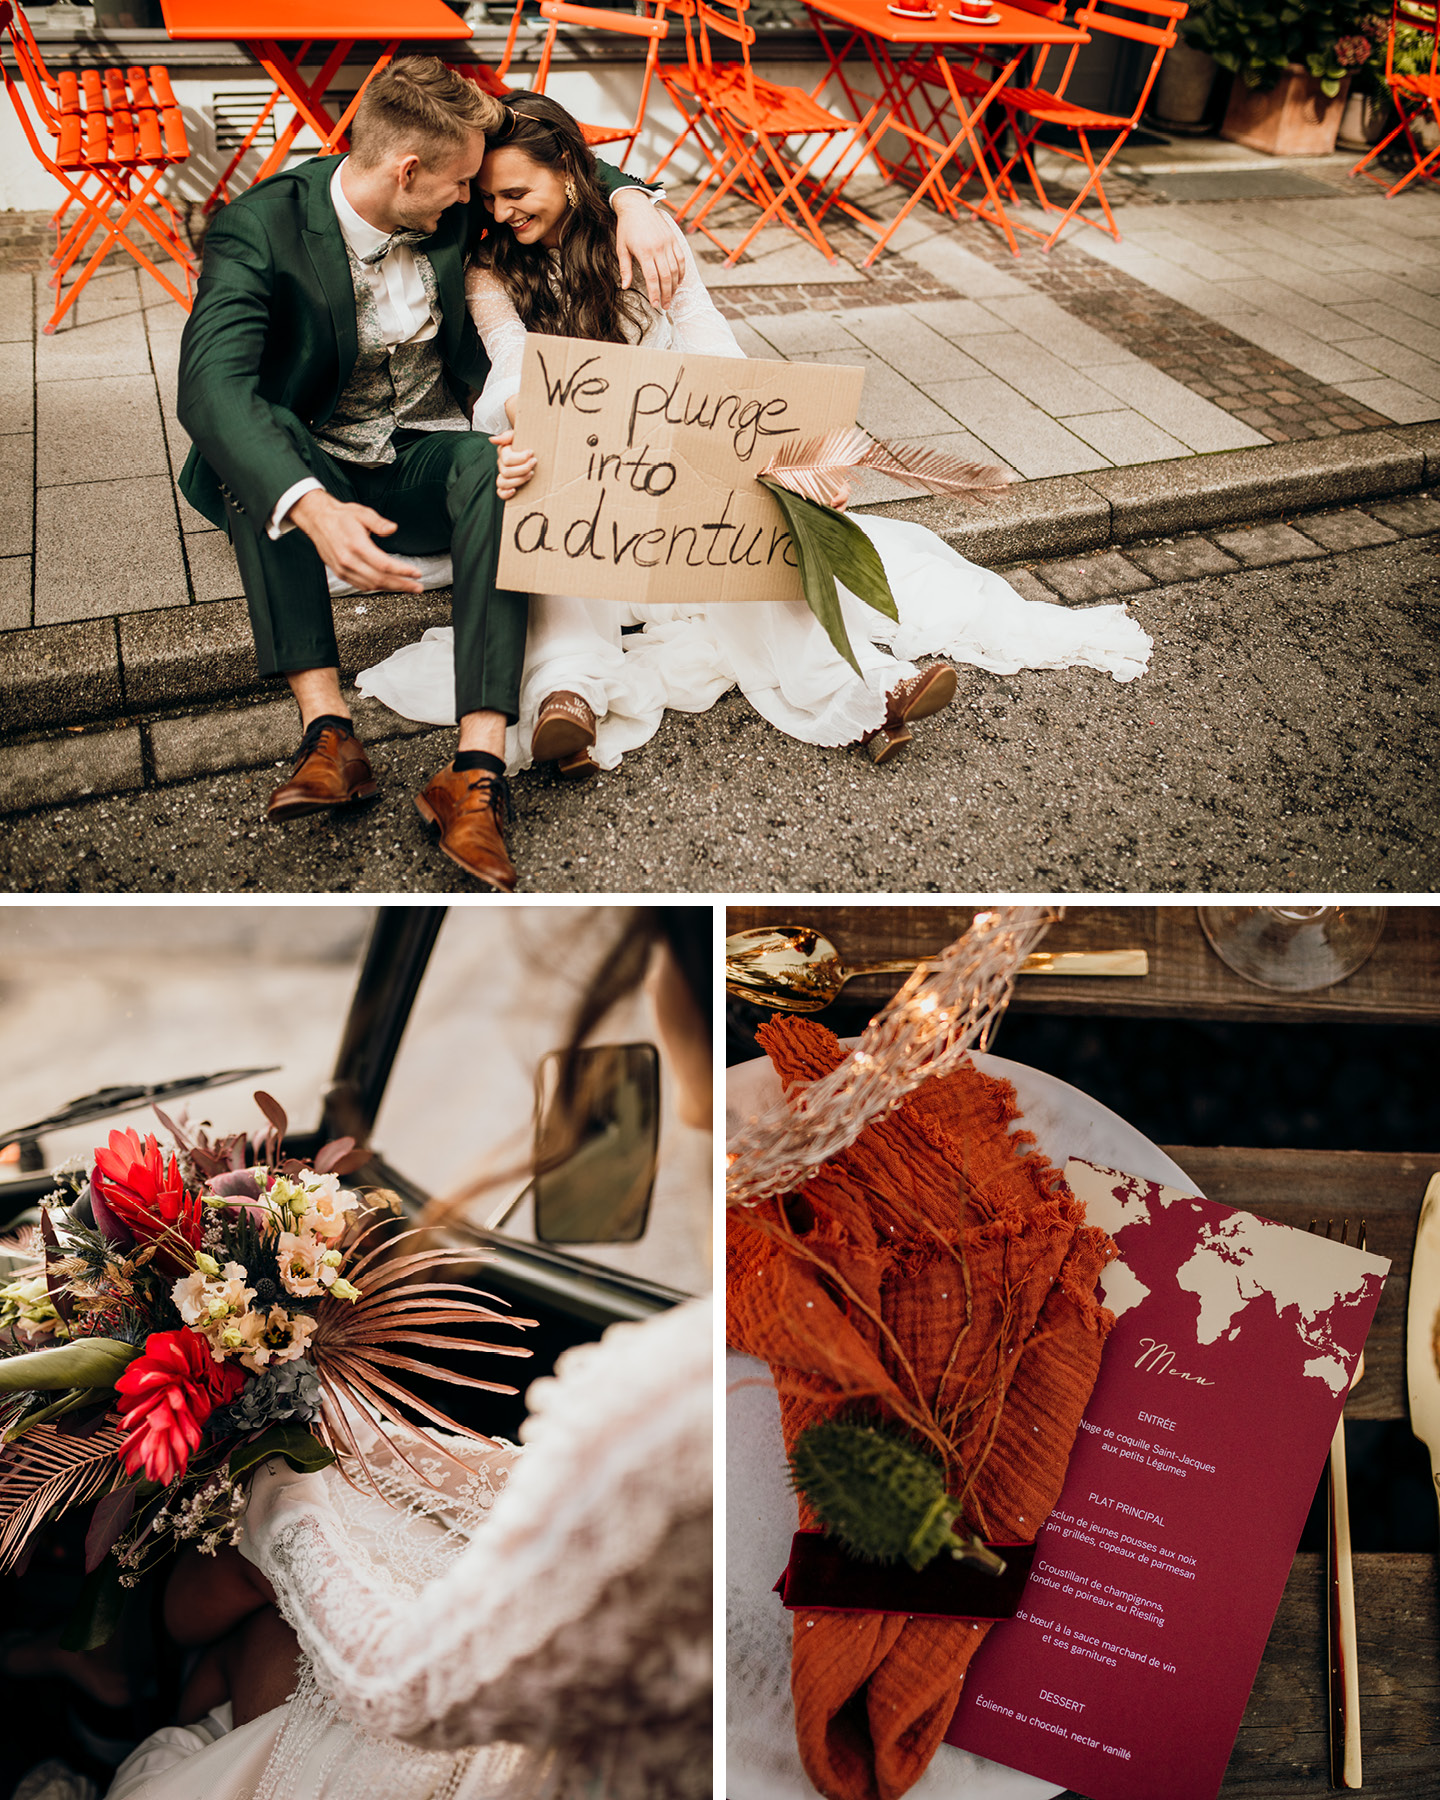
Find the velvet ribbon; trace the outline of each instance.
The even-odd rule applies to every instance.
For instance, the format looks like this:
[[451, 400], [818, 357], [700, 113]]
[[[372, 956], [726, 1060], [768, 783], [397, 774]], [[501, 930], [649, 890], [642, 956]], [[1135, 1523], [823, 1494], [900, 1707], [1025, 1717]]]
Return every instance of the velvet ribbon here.
[[[1107, 1234], [1085, 1227], [1083, 1209], [1027, 1133], [1012, 1130], [1018, 1115], [1013, 1087], [967, 1068], [926, 1084], [818, 1171], [798, 1192], [728, 1216], [727, 1334], [732, 1346], [769, 1362], [778, 1389], [787, 1452], [808, 1424], [857, 1410], [896, 1421], [928, 1440], [963, 1508], [958, 1524], [987, 1538], [1031, 1542], [1056, 1501], [1112, 1316], [1095, 1301], [1096, 1278], [1116, 1251]], [[886, 1612], [804, 1611], [793, 1614], [792, 1683], [799, 1751], [810, 1781], [831, 1800], [898, 1800], [926, 1769], [955, 1710], [969, 1663], [989, 1630], [988, 1622]], [[763, 1026], [760, 1039], [787, 1088], [828, 1074], [843, 1057], [835, 1037], [812, 1021], [790, 1018]], [[801, 1528], [818, 1525], [801, 1507]]]

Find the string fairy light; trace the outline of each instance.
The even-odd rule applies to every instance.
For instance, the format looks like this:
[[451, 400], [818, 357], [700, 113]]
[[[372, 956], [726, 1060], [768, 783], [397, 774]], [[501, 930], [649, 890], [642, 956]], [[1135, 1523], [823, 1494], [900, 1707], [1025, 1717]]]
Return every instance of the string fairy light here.
[[984, 1051], [1009, 1001], [1020, 966], [1062, 912], [1061, 908], [1003, 907], [977, 911], [968, 931], [938, 956], [921, 963], [892, 1000], [870, 1021], [856, 1049], [830, 1075], [796, 1088], [767, 1113], [751, 1117], [731, 1140], [727, 1157], [727, 1204], [751, 1204], [800, 1187], [823, 1163], [855, 1141], [867, 1124], [888, 1114], [923, 1081], [949, 1073], [973, 1047]]

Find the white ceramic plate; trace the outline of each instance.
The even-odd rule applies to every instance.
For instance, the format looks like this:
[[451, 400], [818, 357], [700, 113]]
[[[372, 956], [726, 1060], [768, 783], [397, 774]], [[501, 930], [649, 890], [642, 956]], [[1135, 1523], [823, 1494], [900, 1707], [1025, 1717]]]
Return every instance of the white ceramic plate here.
[[[731, 1800], [815, 1800], [795, 1747], [789, 1681], [791, 1621], [771, 1589], [786, 1563], [798, 1516], [788, 1485], [777, 1399], [767, 1366], [753, 1358], [727, 1354], [727, 1792]], [[1035, 1133], [1039, 1148], [1058, 1167], [1074, 1156], [1194, 1192], [1194, 1184], [1172, 1160], [1120, 1117], [1067, 1083], [1008, 1059], [977, 1054], [976, 1067], [1014, 1083], [1025, 1129]], [[926, 1773], [911, 1791], [912, 1800], [1047, 1800], [1064, 1789], [942, 1744]], [[727, 1082], [727, 1138], [745, 1121], [780, 1100], [780, 1085], [767, 1058], [731, 1068]]]
[[971, 16], [954, 9], [950, 9], [950, 17], [961, 24], [986, 27], [1000, 22], [1001, 14], [997, 11], [992, 11], [982, 16]]

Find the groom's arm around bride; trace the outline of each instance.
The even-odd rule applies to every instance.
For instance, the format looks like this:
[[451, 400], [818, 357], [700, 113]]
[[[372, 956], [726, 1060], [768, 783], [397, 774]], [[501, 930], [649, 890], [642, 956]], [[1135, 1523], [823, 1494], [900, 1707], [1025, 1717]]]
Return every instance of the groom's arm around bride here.
[[[433, 58], [400, 58], [369, 85], [354, 121], [348, 158], [316, 158], [268, 179], [222, 210], [206, 238], [202, 279], [181, 346], [177, 412], [194, 443], [180, 480], [186, 499], [231, 536], [248, 604], [261, 675], [284, 674], [299, 705], [303, 738], [293, 773], [272, 795], [268, 814], [277, 820], [369, 799], [377, 786], [342, 697], [326, 565], [356, 587], [419, 591], [406, 555], [451, 550], [459, 753], [416, 799], [447, 855], [489, 886], [511, 890], [516, 876], [503, 840], [505, 727], [516, 715], [526, 627], [526, 596], [495, 588], [501, 506], [495, 491], [495, 450], [484, 433], [470, 433], [463, 399], [484, 384], [489, 365], [463, 300], [464, 255], [486, 221], [472, 185], [500, 104]], [[647, 190], [601, 165], [602, 180], [619, 195], [616, 230], [653, 290], [675, 280], [674, 231], [654, 213]]]

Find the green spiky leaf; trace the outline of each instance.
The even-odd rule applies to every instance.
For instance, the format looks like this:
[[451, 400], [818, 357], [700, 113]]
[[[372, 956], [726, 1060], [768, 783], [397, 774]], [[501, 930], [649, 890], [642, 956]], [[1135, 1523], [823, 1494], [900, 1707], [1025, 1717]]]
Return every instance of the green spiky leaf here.
[[959, 1538], [951, 1528], [960, 1506], [946, 1494], [943, 1470], [922, 1448], [884, 1427], [861, 1421], [829, 1420], [811, 1426], [797, 1436], [790, 1462], [793, 1484], [824, 1528], [860, 1560], [883, 1562], [905, 1561], [919, 1571], [944, 1549], [975, 1562], [993, 1574], [1003, 1573], [1005, 1564], [974, 1537]]
[[859, 675], [861, 671], [844, 624], [836, 583], [839, 579], [855, 595], [888, 618], [898, 620], [898, 611], [879, 557], [871, 542], [854, 522], [835, 509], [819, 505], [767, 479], [762, 484], [771, 492], [785, 517], [796, 556], [805, 599], [837, 651]]

